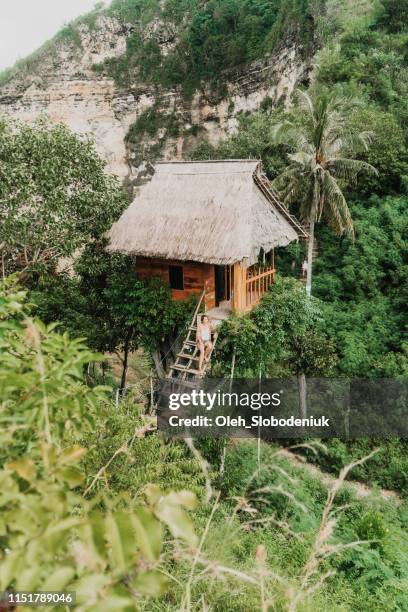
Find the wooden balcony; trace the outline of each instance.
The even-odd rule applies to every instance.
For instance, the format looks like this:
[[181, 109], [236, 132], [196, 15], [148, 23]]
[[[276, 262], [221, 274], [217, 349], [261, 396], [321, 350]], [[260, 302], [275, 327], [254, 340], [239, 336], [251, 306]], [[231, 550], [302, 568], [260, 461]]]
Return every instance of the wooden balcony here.
[[272, 286], [275, 270], [273, 266], [252, 266], [246, 270], [245, 292], [246, 300], [245, 305], [246, 309], [250, 309], [259, 303], [262, 297]]
[[268, 255], [266, 262], [257, 264], [247, 267], [240, 263], [234, 264], [232, 277], [233, 281], [232, 304], [232, 309], [237, 312], [247, 312], [257, 305], [265, 294], [269, 291], [273, 283], [275, 271], [273, 249]]

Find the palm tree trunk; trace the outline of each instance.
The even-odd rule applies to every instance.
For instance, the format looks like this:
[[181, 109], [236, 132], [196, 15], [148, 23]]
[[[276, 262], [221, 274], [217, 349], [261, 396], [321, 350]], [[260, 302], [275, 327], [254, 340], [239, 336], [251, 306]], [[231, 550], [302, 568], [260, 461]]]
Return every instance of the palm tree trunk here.
[[307, 266], [306, 289], [307, 297], [311, 297], [312, 279], [313, 251], [314, 243], [314, 234], [316, 215], [316, 203], [314, 200], [312, 207], [310, 218], [309, 237], [307, 255]]

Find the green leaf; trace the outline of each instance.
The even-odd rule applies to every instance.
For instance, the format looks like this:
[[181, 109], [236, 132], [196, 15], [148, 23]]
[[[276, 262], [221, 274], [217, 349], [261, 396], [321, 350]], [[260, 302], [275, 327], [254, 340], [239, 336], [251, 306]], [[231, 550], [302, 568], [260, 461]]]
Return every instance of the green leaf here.
[[56, 591], [63, 590], [68, 583], [72, 580], [75, 575], [75, 569], [69, 566], [64, 566], [57, 569], [46, 579], [42, 585], [41, 590], [48, 591]]
[[138, 553], [137, 546], [136, 534], [133, 522], [130, 519], [129, 512], [121, 511], [117, 511], [114, 516], [119, 532], [126, 566], [128, 567], [134, 560]]
[[90, 606], [95, 603], [101, 595], [102, 590], [109, 584], [110, 580], [109, 576], [101, 574], [87, 574], [71, 585], [71, 589], [76, 592], [76, 600], [77, 604], [86, 604], [86, 606]]
[[43, 442], [40, 446], [43, 463], [47, 466], [52, 467], [56, 464], [57, 460], [57, 450], [54, 445]]
[[135, 590], [139, 592], [141, 595], [153, 597], [159, 597], [165, 593], [170, 583], [169, 579], [160, 572], [154, 570], [152, 571], [147, 571], [139, 574], [132, 584]]
[[7, 464], [6, 468], [13, 470], [22, 478], [30, 482], [35, 479], [37, 472], [35, 465], [33, 461], [29, 459], [21, 459], [8, 464]]
[[60, 532], [68, 530], [81, 524], [83, 519], [76, 517], [70, 517], [49, 525], [44, 533], [45, 536], [50, 536]]
[[18, 574], [20, 569], [24, 562], [24, 558], [20, 551], [13, 551], [6, 555], [3, 559], [0, 564], [0, 590], [5, 590], [13, 582], [15, 578]]
[[18, 574], [16, 582], [16, 589], [20, 591], [31, 591], [36, 587], [38, 578], [41, 572], [41, 567], [33, 567], [24, 569]]
[[113, 564], [123, 573], [126, 569], [126, 562], [125, 553], [123, 549], [121, 536], [119, 527], [114, 515], [108, 514], [105, 519], [105, 532], [107, 541], [110, 547], [111, 555]]
[[112, 590], [107, 596], [103, 598], [103, 602], [101, 602], [104, 610], [109, 610], [109, 612], [127, 612], [135, 609], [134, 604], [134, 600], [129, 596], [127, 597], [123, 595], [117, 594]]
[[82, 459], [87, 452], [87, 449], [82, 447], [78, 445], [73, 446], [66, 449], [60, 454], [58, 458], [58, 462], [60, 465], [64, 465], [68, 464], [77, 463]]
[[57, 478], [68, 484], [69, 487], [72, 488], [82, 485], [85, 479], [83, 472], [79, 468], [72, 466], [68, 466], [57, 470], [56, 474]]
[[190, 518], [180, 505], [175, 502], [175, 498], [170, 494], [160, 500], [156, 506], [155, 511], [156, 516], [168, 526], [174, 537], [182, 539], [192, 546], [196, 546], [198, 539], [194, 531], [194, 528]]
[[92, 542], [98, 555], [103, 558], [106, 552], [105, 541], [105, 531], [104, 516], [98, 511], [96, 511], [91, 514], [90, 520], [90, 524], [92, 536]]
[[163, 534], [160, 522], [146, 509], [140, 506], [130, 518], [136, 533], [137, 542], [143, 554], [148, 560], [153, 561], [158, 560], [161, 551]]

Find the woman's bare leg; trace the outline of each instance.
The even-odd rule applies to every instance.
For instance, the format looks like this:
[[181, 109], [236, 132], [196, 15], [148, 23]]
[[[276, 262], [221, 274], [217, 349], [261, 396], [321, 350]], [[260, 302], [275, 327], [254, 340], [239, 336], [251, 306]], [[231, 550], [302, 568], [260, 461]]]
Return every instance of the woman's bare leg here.
[[205, 350], [204, 345], [201, 341], [198, 345], [199, 353], [199, 371], [202, 372], [203, 368], [204, 356]]
[[204, 357], [206, 362], [208, 362], [210, 353], [212, 348], [212, 344], [211, 342], [207, 342], [205, 346]]

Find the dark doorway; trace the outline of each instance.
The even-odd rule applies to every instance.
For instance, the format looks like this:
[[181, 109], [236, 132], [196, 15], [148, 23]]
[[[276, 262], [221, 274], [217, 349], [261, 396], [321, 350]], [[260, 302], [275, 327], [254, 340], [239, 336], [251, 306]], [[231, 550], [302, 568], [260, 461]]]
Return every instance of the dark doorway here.
[[218, 306], [220, 302], [225, 299], [225, 266], [215, 265], [215, 292], [216, 306]]
[[223, 301], [229, 301], [231, 297], [231, 267], [223, 265], [214, 266], [215, 270], [215, 295], [216, 307]]

